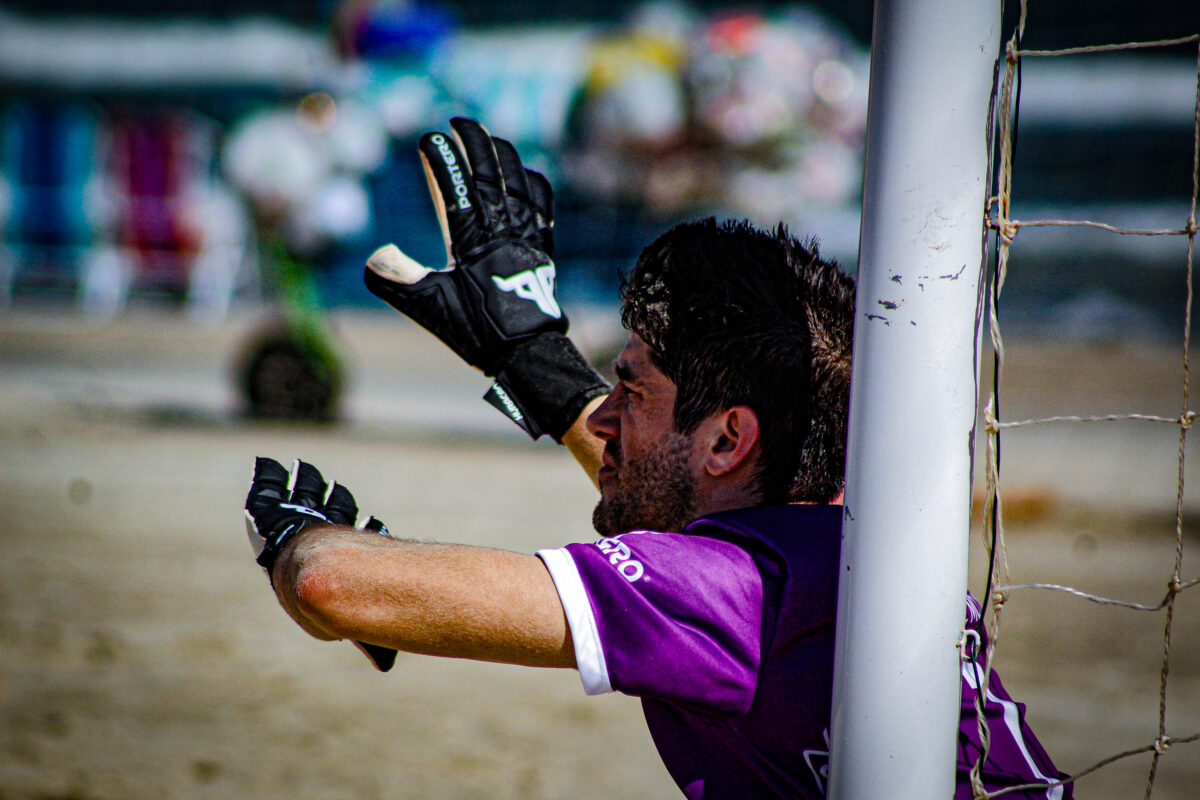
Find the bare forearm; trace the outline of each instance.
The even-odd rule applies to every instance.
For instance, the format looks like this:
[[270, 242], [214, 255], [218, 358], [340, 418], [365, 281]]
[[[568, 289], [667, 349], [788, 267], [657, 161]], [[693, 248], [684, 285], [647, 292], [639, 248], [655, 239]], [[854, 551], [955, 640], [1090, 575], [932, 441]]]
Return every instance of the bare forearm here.
[[598, 490], [598, 472], [601, 465], [604, 442], [587, 430], [586, 421], [588, 417], [604, 400], [607, 395], [603, 395], [592, 400], [583, 410], [575, 422], [563, 435], [561, 440]]
[[574, 666], [574, 653], [561, 604], [548, 573], [536, 557], [486, 548], [412, 542], [330, 528], [316, 528], [305, 531], [282, 555], [276, 571], [276, 587], [282, 604], [305, 630], [382, 645], [410, 652], [541, 666]]

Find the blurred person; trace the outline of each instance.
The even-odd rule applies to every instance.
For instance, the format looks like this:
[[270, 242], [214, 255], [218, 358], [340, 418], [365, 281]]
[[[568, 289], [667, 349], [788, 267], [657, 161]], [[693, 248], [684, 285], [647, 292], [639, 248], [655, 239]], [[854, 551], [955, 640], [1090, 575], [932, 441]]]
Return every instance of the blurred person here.
[[346, 376], [339, 338], [330, 322], [319, 286], [319, 273], [336, 249], [364, 235], [371, 227], [372, 209], [363, 179], [383, 164], [388, 148], [388, 133], [374, 113], [348, 99], [337, 99], [324, 92], [310, 92], [293, 105], [261, 108], [235, 123], [223, 147], [222, 166], [228, 178], [247, 200], [252, 212], [258, 259], [275, 308], [241, 345], [235, 370], [239, 390], [247, 412], [256, 417], [330, 421], [336, 419]]
[[[688, 798], [822, 797], [826, 786], [854, 284], [782, 227], [768, 233], [743, 222], [698, 221], [674, 226], [646, 247], [622, 286], [621, 318], [630, 338], [614, 363], [618, 383], [610, 388], [570, 342], [566, 318], [554, 297], [552, 194], [544, 177], [524, 169], [513, 147], [470, 120], [455, 119], [452, 134], [427, 133], [419, 145], [447, 241], [451, 269], [429, 271], [390, 245], [372, 255], [365, 275], [369, 289], [434, 333], [469, 363], [497, 379], [486, 398], [534, 437], [545, 433], [567, 446], [601, 491], [592, 522], [601, 539], [531, 554], [393, 538], [375, 518], [354, 529], [358, 508], [350, 492], [302, 461], [289, 470], [270, 458], [258, 458], [246, 508], [251, 542], [285, 611], [318, 640], [353, 640], [384, 670], [398, 651], [578, 670], [587, 694], [617, 691], [641, 698], [649, 730], [671, 776]], [[988, 792], [1032, 782], [1012, 797], [1070, 798], [1071, 785], [1046, 786], [1061, 778], [993, 673], [982, 706], [991, 726], [990, 741], [981, 743], [976, 718], [982, 647], [965, 666], [956, 797], [972, 797], [971, 767], [982, 752], [982, 785]], [[968, 597], [967, 626], [984, 639], [980, 605]]]

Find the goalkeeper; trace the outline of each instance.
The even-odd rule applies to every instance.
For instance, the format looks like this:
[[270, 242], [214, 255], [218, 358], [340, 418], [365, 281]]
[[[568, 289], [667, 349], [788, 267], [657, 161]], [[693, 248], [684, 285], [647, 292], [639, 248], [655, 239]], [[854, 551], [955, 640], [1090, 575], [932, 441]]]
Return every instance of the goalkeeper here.
[[[251, 540], [285, 611], [318, 640], [355, 640], [382, 670], [395, 650], [578, 670], [586, 693], [620, 692], [641, 697], [651, 734], [671, 776], [689, 798], [821, 797], [825, 793], [837, 588], [852, 297], [851, 281], [787, 233], [707, 220], [675, 226], [645, 248], [622, 288], [622, 321], [631, 334], [615, 365], [617, 384], [610, 388], [567, 339], [567, 321], [554, 297], [551, 189], [543, 177], [524, 169], [513, 147], [470, 120], [455, 119], [451, 135], [428, 133], [419, 144], [450, 256], [450, 269], [431, 272], [388, 245], [370, 259], [365, 279], [371, 291], [428, 329], [469, 363], [496, 379], [486, 398], [533, 436], [547, 434], [566, 445], [601, 490], [592, 521], [602, 539], [529, 554], [391, 538], [375, 519], [355, 530], [356, 504], [348, 491], [301, 462], [289, 474], [276, 461], [259, 458], [246, 506]], [[985, 706], [992, 730], [981, 781], [988, 790], [1028, 783], [1043, 784], [1011, 797], [1070, 797], [1070, 785], [1046, 787], [1061, 777], [1023, 721], [1023, 714], [993, 677]], [[957, 797], [972, 796], [967, 772], [981, 751], [969, 668], [964, 675]], [[981, 630], [978, 605], [968, 600], [968, 624]]]

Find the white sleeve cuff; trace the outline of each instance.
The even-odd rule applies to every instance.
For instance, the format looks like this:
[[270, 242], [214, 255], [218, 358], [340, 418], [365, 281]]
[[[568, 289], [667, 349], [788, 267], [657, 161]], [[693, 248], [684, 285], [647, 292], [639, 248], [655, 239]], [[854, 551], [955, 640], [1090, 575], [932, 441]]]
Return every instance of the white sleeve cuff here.
[[593, 695], [613, 692], [593, 611], [576, 564], [566, 548], [539, 551], [535, 554], [543, 561], [553, 580], [564, 609], [573, 640], [578, 671], [586, 694]]

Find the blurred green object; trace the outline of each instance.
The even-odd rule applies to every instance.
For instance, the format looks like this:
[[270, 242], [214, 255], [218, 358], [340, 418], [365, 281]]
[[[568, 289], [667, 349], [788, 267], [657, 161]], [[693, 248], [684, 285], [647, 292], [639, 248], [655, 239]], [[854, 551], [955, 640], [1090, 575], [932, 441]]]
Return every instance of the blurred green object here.
[[278, 308], [273, 315], [254, 329], [240, 349], [234, 378], [246, 412], [252, 418], [330, 422], [336, 421], [345, 382], [345, 370], [337, 341], [320, 298], [313, 272], [309, 265], [295, 256], [277, 234], [266, 234], [260, 243], [263, 267], [278, 295]]

